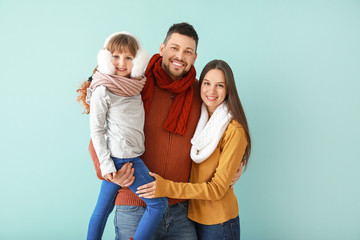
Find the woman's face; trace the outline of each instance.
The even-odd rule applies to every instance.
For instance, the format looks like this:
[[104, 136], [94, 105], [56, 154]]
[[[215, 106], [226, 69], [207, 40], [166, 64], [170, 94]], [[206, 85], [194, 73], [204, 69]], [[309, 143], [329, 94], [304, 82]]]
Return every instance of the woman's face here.
[[113, 63], [116, 69], [115, 71], [115, 75], [121, 76], [124, 77], [129, 77], [131, 73], [133, 66], [133, 62], [134, 57], [127, 48], [126, 49], [125, 47], [123, 52], [120, 52], [116, 51], [112, 53], [113, 61]]
[[213, 113], [220, 104], [225, 100], [227, 92], [226, 91], [226, 85], [225, 76], [222, 70], [217, 69], [213, 69], [206, 73], [201, 86], [201, 96], [202, 100], [205, 104], [209, 113]]

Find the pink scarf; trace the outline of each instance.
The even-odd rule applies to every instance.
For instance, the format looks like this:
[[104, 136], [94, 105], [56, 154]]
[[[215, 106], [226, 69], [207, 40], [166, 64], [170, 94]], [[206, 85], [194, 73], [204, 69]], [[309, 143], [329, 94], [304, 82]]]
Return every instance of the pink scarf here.
[[101, 85], [105, 86], [110, 92], [117, 95], [127, 97], [134, 96], [139, 95], [144, 86], [146, 81], [146, 77], [144, 76], [137, 78], [131, 78], [123, 77], [115, 75], [110, 75], [102, 73], [98, 71], [96, 71], [94, 75], [92, 77], [93, 79], [90, 86], [90, 89], [93, 89], [98, 86]]

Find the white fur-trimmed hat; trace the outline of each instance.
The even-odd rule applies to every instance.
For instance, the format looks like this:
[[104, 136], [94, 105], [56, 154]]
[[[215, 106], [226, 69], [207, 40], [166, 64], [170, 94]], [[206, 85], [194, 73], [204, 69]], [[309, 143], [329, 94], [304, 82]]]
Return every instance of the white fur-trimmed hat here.
[[[104, 44], [104, 48], [106, 48], [107, 45], [110, 40], [115, 36], [121, 34], [128, 35], [132, 37], [136, 40], [139, 47], [136, 54], [135, 58], [133, 60], [133, 66], [132, 71], [130, 75], [130, 77], [136, 78], [142, 76], [144, 72], [144, 70], [149, 60], [149, 56], [146, 50], [142, 48], [139, 40], [133, 34], [126, 32], [116, 32], [112, 34], [105, 40]], [[99, 71], [106, 74], [111, 74], [109, 75], [115, 74], [115, 66], [113, 65], [111, 52], [106, 49], [103, 49], [101, 50], [100, 50], [97, 56], [98, 64], [98, 71]]]

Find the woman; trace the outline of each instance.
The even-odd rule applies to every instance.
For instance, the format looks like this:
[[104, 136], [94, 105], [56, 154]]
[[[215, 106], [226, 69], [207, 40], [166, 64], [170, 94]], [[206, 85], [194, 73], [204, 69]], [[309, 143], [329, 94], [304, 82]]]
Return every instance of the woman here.
[[165, 179], [154, 173], [149, 173], [157, 180], [139, 187], [137, 193], [141, 197], [148, 198], [167, 197], [189, 199], [188, 217], [195, 222], [197, 233], [199, 239], [240, 239], [240, 230], [237, 200], [233, 190], [230, 186], [239, 166], [247, 166], [251, 148], [251, 143], [247, 121], [236, 88], [234, 77], [230, 66], [222, 60], [213, 60], [205, 66], [200, 76], [201, 96], [203, 102], [199, 122], [192, 141], [191, 157], [193, 161], [191, 171], [190, 183], [173, 182]]

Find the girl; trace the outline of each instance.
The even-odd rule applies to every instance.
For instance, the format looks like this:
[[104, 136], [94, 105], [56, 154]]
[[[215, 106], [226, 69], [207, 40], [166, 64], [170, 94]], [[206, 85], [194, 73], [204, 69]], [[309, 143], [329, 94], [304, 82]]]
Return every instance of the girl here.
[[[148, 54], [141, 48], [140, 43], [134, 35], [124, 32], [118, 32], [111, 35], [106, 39], [103, 50], [98, 53], [98, 65], [89, 81], [83, 83], [82, 88], [78, 90], [79, 94], [78, 100], [84, 103], [86, 112], [90, 114], [90, 127], [91, 137], [99, 162], [102, 175], [104, 179], [95, 209], [91, 217], [89, 225], [87, 239], [101, 239], [108, 216], [114, 208], [114, 201], [120, 186], [110, 182], [116, 179], [116, 172], [126, 163], [131, 162], [135, 170], [134, 174], [135, 180], [129, 188], [135, 192], [137, 187], [154, 180], [148, 173], [148, 169], [139, 157], [144, 153], [144, 135], [143, 131], [144, 119], [144, 110], [140, 93], [147, 79], [142, 74], [148, 60]], [[143, 199], [147, 205], [147, 209], [142, 218], [133, 239], [149, 239], [155, 231], [168, 205], [167, 198]]]
[[154, 173], [149, 174], [155, 177], [156, 181], [139, 187], [137, 193], [140, 197], [153, 198], [166, 196], [176, 198], [189, 199], [188, 217], [194, 221], [199, 239], [240, 239], [240, 230], [237, 200], [232, 188], [229, 188], [239, 166], [246, 168], [251, 150], [251, 143], [247, 121], [237, 92], [233, 74], [231, 69], [227, 63], [221, 60], [213, 60], [205, 66], [200, 76], [201, 96], [203, 102], [200, 118], [194, 135], [191, 141], [192, 147], [190, 155], [193, 160], [191, 171], [190, 183], [180, 183], [167, 180]]

